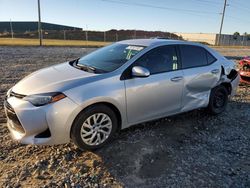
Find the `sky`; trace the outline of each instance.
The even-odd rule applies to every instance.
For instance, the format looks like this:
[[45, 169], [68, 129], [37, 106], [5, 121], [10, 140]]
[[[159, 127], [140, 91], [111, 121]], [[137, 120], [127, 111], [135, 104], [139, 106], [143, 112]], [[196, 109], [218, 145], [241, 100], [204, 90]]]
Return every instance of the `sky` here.
[[[224, 0], [40, 0], [41, 4], [41, 14], [42, 22], [46, 22], [78, 27], [85, 29], [103, 31], [113, 29], [132, 29], [152, 31], [184, 32], [199, 33], [217, 33], [219, 32], [224, 2]], [[241, 34], [245, 32], [250, 33], [250, 0], [227, 0], [227, 5], [222, 33], [232, 34], [238, 30]], [[0, 21], [38, 21], [37, 4], [37, 0], [0, 0]]]

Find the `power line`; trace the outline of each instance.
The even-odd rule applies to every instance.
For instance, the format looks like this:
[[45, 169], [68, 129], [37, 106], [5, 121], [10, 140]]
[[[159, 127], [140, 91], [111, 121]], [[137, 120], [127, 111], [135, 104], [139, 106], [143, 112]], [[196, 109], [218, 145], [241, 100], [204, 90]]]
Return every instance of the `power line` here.
[[[250, 6], [246, 6], [250, 4], [247, 4], [247, 5], [239, 2], [239, 0], [237, 2], [233, 1], [230, 1], [230, 4], [232, 4], [235, 6], [236, 6], [247, 9], [249, 11], [250, 10]], [[233, 3], [238, 3], [236, 4]]]
[[197, 2], [203, 3], [215, 5], [219, 5], [215, 3], [217, 3], [217, 2], [205, 0], [193, 0], [195, 1], [199, 1]]
[[14, 38], [13, 35], [13, 31], [12, 20], [10, 18], [10, 25], [12, 40]]
[[[201, 0], [192, 0], [190, 1], [196, 2], [197, 5], [205, 6], [208, 7], [206, 6], [220, 7], [219, 3], [218, 5], [217, 2], [208, 1], [204, 0], [205, 1]], [[166, 2], [166, 0], [161, 0], [162, 2]], [[187, 1], [188, 3], [190, 2], [188, 1]]]
[[[221, 6], [219, 4], [215, 4], [218, 2], [204, 0], [191, 0], [194, 1], [201, 3], [204, 3], [205, 5], [210, 4], [214, 6]], [[161, 0], [162, 2], [166, 2], [166, 0]], [[188, 1], [188, 3], [189, 3], [189, 2]]]
[[113, 0], [102, 0], [102, 1], [116, 4], [120, 4], [132, 6], [144, 7], [151, 8], [167, 10], [172, 11], [178, 11], [191, 13], [208, 14], [221, 14], [217, 12], [202, 11], [187, 9], [183, 9], [171, 7], [157, 6], [149, 4], [140, 3], [132, 2], [128, 2]]
[[237, 22], [246, 23], [250, 24], [250, 21], [244, 20], [242, 20], [242, 18], [235, 17], [229, 16], [226, 17], [239, 21]]
[[230, 2], [230, 6], [235, 9], [241, 9], [242, 10], [250, 13], [250, 8], [244, 7], [245, 6], [240, 6], [235, 4], [231, 4]]
[[[133, 6], [150, 8], [166, 10], [173, 11], [179, 11], [190, 15], [201, 16], [205, 16], [201, 14], [221, 15], [222, 15], [220, 27], [219, 36], [220, 38], [222, 31], [224, 22], [226, 7], [230, 5], [226, 3], [229, 0], [225, 0], [224, 2], [223, 11], [222, 13], [205, 11], [201, 11], [188, 9], [184, 9], [171, 7], [162, 6], [158, 6], [150, 4], [141, 3], [124, 1], [120, 0], [102, 0], [100, 1], [116, 4], [120, 4], [129, 6]], [[213, 1], [205, 0], [192, 0], [202, 3], [207, 3], [213, 5], [218, 5], [217, 2]], [[249, 22], [240, 18], [238, 18], [230, 16], [225, 16], [233, 19], [241, 21], [239, 22], [249, 23]], [[210, 17], [207, 17], [205, 18], [210, 19]], [[246, 7], [242, 7], [240, 8], [244, 8]], [[239, 5], [236, 6], [240, 7]], [[213, 20], [215, 20], [214, 18]], [[231, 6], [231, 3], [230, 4]]]

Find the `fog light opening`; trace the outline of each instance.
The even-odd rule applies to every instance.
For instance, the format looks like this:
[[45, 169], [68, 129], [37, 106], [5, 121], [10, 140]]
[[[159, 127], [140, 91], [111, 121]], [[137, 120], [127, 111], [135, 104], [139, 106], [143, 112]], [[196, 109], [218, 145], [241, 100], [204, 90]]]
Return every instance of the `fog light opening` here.
[[47, 138], [51, 137], [51, 133], [49, 129], [49, 128], [44, 131], [35, 136], [35, 138]]

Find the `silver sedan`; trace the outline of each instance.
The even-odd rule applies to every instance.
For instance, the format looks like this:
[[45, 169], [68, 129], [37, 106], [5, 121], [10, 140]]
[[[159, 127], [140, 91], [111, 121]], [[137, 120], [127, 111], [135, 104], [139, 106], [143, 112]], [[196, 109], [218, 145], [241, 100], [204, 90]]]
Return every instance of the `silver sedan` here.
[[47, 145], [68, 143], [71, 139], [80, 149], [97, 149], [110, 141], [116, 132], [132, 125], [200, 108], [205, 108], [212, 114], [218, 114], [224, 111], [229, 98], [235, 95], [239, 81], [239, 77], [233, 62], [228, 60], [213, 50], [204, 45], [182, 41], [159, 39], [144, 39], [142, 40], [130, 40], [118, 42], [100, 49], [90, 54], [75, 60], [39, 70], [26, 77], [9, 90], [5, 102], [5, 111], [7, 118], [7, 125], [13, 138], [27, 144], [43, 144]]

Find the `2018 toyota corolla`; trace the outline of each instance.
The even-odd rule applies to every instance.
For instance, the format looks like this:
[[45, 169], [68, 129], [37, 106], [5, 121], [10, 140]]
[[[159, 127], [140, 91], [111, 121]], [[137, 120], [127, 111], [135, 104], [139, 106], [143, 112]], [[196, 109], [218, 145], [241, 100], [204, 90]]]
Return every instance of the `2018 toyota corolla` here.
[[96, 149], [109, 142], [117, 131], [139, 123], [200, 108], [207, 108], [211, 114], [220, 114], [225, 108], [229, 98], [235, 94], [239, 81], [239, 76], [233, 63], [205, 45], [181, 41], [158, 39], [144, 39], [142, 40], [130, 40], [118, 42], [100, 49], [81, 58], [68, 62], [42, 69], [26, 77], [9, 90], [5, 102], [5, 110], [7, 117], [7, 125], [13, 138], [27, 144], [60, 144], [67, 143], [71, 140], [81, 149]]

